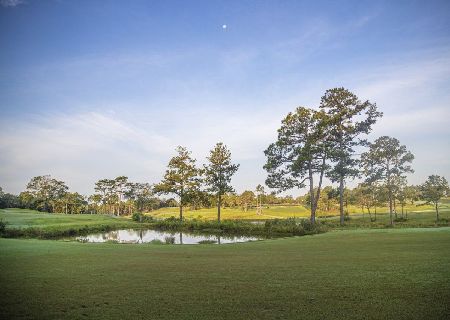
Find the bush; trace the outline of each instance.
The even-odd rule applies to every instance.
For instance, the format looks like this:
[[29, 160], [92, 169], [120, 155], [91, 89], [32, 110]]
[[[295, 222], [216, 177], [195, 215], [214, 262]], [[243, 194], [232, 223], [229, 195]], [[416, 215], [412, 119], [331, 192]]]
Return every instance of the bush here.
[[3, 219], [0, 219], [0, 234], [3, 234], [5, 232], [6, 228], [7, 222], [3, 221]]
[[217, 243], [217, 241], [213, 240], [202, 240], [197, 243], [199, 244], [213, 244]]
[[142, 222], [141, 217], [142, 219], [142, 214], [138, 212], [136, 212], [132, 214], [132, 219], [133, 221]]
[[398, 217], [394, 219], [394, 222], [405, 222], [408, 220], [406, 218], [402, 217]]
[[175, 244], [175, 237], [171, 236], [166, 236], [165, 239], [165, 243], [168, 244]]
[[445, 218], [441, 218], [435, 223], [439, 226], [448, 226], [449, 224], [449, 220]]
[[169, 218], [164, 220], [155, 220], [150, 224], [153, 228], [161, 230], [180, 231], [212, 233], [216, 234], [221, 233], [236, 234], [249, 236], [256, 235], [263, 235], [267, 236], [280, 235], [301, 235], [318, 233], [325, 231], [324, 224], [319, 222], [312, 224], [308, 219], [296, 219], [292, 218], [286, 219], [278, 219], [268, 220], [264, 223], [253, 223], [248, 221], [236, 220], [224, 220], [219, 223], [218, 221], [207, 221], [194, 219], [192, 220], [180, 220], [176, 218]]
[[132, 216], [132, 220], [138, 222], [150, 222], [154, 221], [154, 218], [152, 216], [148, 216], [138, 212], [134, 212]]

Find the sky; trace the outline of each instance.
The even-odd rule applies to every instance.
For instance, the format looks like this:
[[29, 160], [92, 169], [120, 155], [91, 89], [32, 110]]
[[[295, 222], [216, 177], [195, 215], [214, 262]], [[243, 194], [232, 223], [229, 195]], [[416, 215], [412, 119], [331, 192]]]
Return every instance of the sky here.
[[[133, 1], [0, 0], [0, 185], [5, 192], [20, 193], [33, 176], [48, 174], [67, 183], [71, 190], [86, 194], [93, 193], [96, 180], [125, 175], [132, 181], [155, 183], [161, 180], [168, 162], [178, 145], [186, 146], [201, 165], [211, 149], [220, 140], [231, 149], [233, 160], [241, 166], [231, 182], [237, 191], [254, 190], [257, 184], [263, 184], [267, 175], [262, 168], [266, 160], [263, 151], [275, 140], [282, 118], [299, 106], [317, 108], [321, 97], [327, 89], [344, 86], [362, 99], [374, 102], [384, 114], [367, 138], [372, 141], [383, 135], [395, 136], [416, 156], [413, 165], [415, 172], [407, 177], [410, 184], [420, 184], [432, 173], [450, 178], [450, 1], [175, 1]], [[291, 195], [303, 194], [305, 190], [292, 190]], [[353, 186], [359, 181], [349, 181], [348, 186]]]

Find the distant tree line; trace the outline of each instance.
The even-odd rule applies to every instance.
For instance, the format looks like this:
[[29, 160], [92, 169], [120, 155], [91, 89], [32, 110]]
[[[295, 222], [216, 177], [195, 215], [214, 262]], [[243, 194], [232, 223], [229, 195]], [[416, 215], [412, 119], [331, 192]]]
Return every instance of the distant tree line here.
[[[311, 209], [311, 223], [315, 222], [317, 212], [331, 212], [338, 205], [341, 225], [345, 220], [348, 204], [357, 205], [376, 220], [376, 208], [388, 203], [391, 224], [408, 201], [422, 199], [436, 208], [436, 219], [439, 219], [439, 200], [449, 194], [448, 183], [445, 178], [433, 174], [422, 186], [407, 186], [406, 174], [414, 172], [411, 166], [414, 156], [397, 138], [382, 136], [371, 142], [365, 139], [382, 113], [378, 111], [375, 103], [360, 100], [356, 95], [344, 88], [335, 88], [326, 91], [317, 110], [305, 107], [299, 107], [284, 118], [278, 131], [277, 141], [269, 145], [264, 152], [267, 158], [264, 168], [268, 173], [266, 185], [273, 190], [268, 194], [260, 184], [254, 191], [247, 190], [237, 195], [231, 184], [231, 179], [240, 166], [231, 162], [231, 151], [221, 142], [217, 143], [206, 158], [206, 163], [201, 167], [197, 166], [196, 161], [185, 147], [177, 147], [175, 156], [170, 159], [162, 180], [156, 184], [130, 182], [126, 176], [120, 176], [113, 179], [101, 179], [95, 183], [95, 194], [84, 196], [76, 192], [71, 192], [64, 182], [47, 175], [32, 178], [24, 191], [17, 196], [0, 192], [0, 207], [18, 207], [34, 209], [41, 211], [74, 214], [86, 213], [97, 214], [129, 215], [135, 212], [146, 212], [165, 207], [179, 207], [179, 217], [183, 220], [183, 207], [194, 209], [209, 207], [217, 207], [217, 220], [221, 221], [221, 207], [240, 207], [244, 212], [255, 207], [257, 214], [262, 214], [264, 205], [305, 205]], [[291, 196], [278, 196], [282, 191], [308, 187], [307, 195], [295, 199]], [[353, 178], [360, 178], [364, 181], [354, 189], [345, 188], [346, 183]], [[339, 187], [322, 186], [325, 178], [337, 183]], [[165, 200], [162, 195], [176, 196]]]
[[[180, 203], [176, 198], [161, 198], [153, 186], [147, 183], [137, 183], [129, 182], [127, 177], [123, 176], [112, 179], [101, 179], [95, 183], [95, 193], [89, 196], [85, 196], [75, 192], [69, 192], [68, 188], [64, 182], [53, 183], [51, 176], [47, 175], [32, 178], [26, 190], [17, 195], [4, 193], [0, 187], [0, 208], [26, 208], [45, 212], [75, 214], [97, 214], [128, 215], [135, 212], [148, 212], [166, 207], [178, 207]], [[226, 192], [221, 195], [221, 208], [239, 208], [245, 212], [256, 207], [257, 192], [247, 190], [239, 194], [232, 192]], [[185, 199], [184, 206], [192, 210], [203, 208], [218, 207], [218, 199], [216, 195], [199, 189], [196, 193]], [[259, 197], [264, 205], [299, 205], [302, 197], [295, 198], [291, 195], [281, 196], [273, 192]]]

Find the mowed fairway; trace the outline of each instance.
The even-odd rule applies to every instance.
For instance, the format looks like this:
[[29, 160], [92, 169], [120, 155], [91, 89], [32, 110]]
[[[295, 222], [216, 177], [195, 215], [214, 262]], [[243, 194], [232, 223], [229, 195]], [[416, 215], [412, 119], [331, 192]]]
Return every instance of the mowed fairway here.
[[23, 209], [10, 209], [0, 209], [0, 218], [6, 222], [8, 228], [18, 228], [18, 229], [31, 227], [38, 228], [51, 228], [60, 229], [83, 226], [90, 226], [107, 225], [113, 227], [130, 224], [130, 226], [134, 224], [130, 218], [118, 217], [107, 215], [99, 215], [81, 214], [73, 215], [52, 213], [43, 213], [35, 210]]
[[[301, 205], [291, 206], [276, 205], [278, 206], [264, 206], [261, 214], [256, 214], [256, 208], [249, 208], [246, 212], [240, 208], [221, 208], [221, 215], [222, 219], [234, 219], [263, 220], [278, 218], [289, 218], [293, 217], [302, 218], [310, 218], [310, 208]], [[187, 208], [183, 208], [183, 216], [188, 219], [192, 219], [213, 220], [217, 219], [217, 208], [205, 208], [194, 210]], [[429, 205], [408, 204], [403, 210], [410, 215], [425, 213], [429, 213], [433, 220], [434, 208]], [[175, 207], [166, 207], [145, 214], [158, 218], [179, 217], [179, 208]], [[317, 218], [322, 218], [328, 216], [339, 216], [338, 207], [334, 207], [330, 212], [322, 211], [317, 212]], [[446, 217], [450, 213], [449, 206], [450, 200], [446, 199], [442, 201], [440, 210], [442, 217]], [[362, 214], [362, 208], [350, 204], [347, 209], [351, 216]], [[376, 212], [380, 215], [389, 213], [389, 207], [378, 207]], [[367, 210], [365, 208], [364, 212], [365, 216], [369, 217]], [[401, 215], [401, 208], [397, 208], [398, 214]], [[374, 214], [374, 208], [372, 208], [372, 214]]]
[[264, 241], [234, 245], [200, 245], [196, 246], [150, 245], [87, 244], [72, 242], [36, 240], [0, 239], [0, 274], [1, 284], [0, 307], [2, 319], [34, 318], [45, 319], [449, 319], [450, 312], [450, 228], [406, 229], [338, 231], [312, 236]]

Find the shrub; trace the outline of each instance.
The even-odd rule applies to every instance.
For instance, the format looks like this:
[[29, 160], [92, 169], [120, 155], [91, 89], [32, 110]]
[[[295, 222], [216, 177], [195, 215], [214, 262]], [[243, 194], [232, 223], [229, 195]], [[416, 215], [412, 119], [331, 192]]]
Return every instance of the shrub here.
[[166, 236], [165, 239], [165, 243], [168, 244], [175, 244], [175, 237], [171, 236]]
[[142, 214], [138, 212], [136, 212], [132, 214], [132, 219], [133, 221], [142, 222]]
[[0, 234], [3, 234], [5, 232], [6, 228], [7, 222], [3, 221], [3, 219], [0, 219]]
[[217, 243], [217, 241], [213, 240], [202, 240], [197, 243], [199, 244], [213, 244]]
[[148, 216], [138, 212], [134, 212], [132, 216], [132, 220], [138, 222], [150, 222], [154, 221], [154, 218], [152, 216]]

